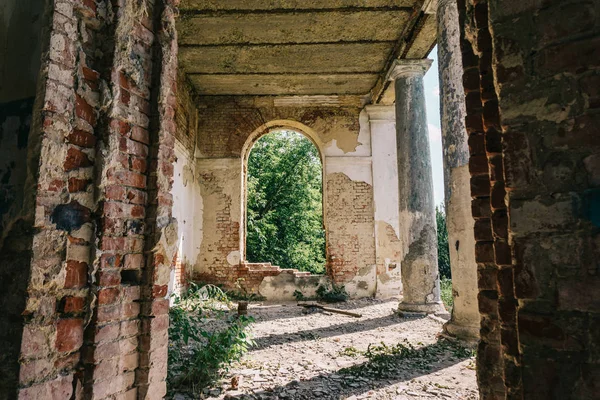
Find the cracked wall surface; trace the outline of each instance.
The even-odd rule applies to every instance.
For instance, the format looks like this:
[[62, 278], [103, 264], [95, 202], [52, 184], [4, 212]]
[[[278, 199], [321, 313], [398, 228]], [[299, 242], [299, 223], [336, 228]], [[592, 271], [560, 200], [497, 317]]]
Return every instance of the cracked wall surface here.
[[[167, 288], [177, 240], [177, 224], [171, 215], [171, 187], [173, 154], [175, 72], [177, 49], [172, 2], [126, 2], [58, 0], [44, 3], [49, 7], [43, 15], [36, 6], [43, 2], [2, 2], [2, 34], [7, 30], [13, 42], [6, 43], [2, 35], [2, 55], [7, 48], [15, 57], [1, 66], [2, 101], [7, 100], [5, 89], [13, 96], [22, 96], [31, 116], [27, 116], [25, 106], [2, 107], [2, 150], [19, 157], [19, 162], [0, 165], [15, 203], [21, 202], [21, 210], [13, 207], [1, 215], [3, 234], [1, 245], [2, 281], [15, 297], [3, 296], [14, 314], [5, 314], [12, 323], [2, 324], [1, 341], [9, 334], [14, 338], [1, 360], [7, 374], [0, 388], [0, 398], [111, 398], [120, 397], [161, 398], [165, 391], [168, 309]], [[31, 31], [43, 27], [38, 40], [31, 39]], [[33, 40], [31, 46], [24, 46], [22, 40]], [[18, 278], [10, 269], [19, 268]], [[14, 34], [20, 25], [22, 35]], [[15, 63], [22, 65], [15, 73]], [[20, 90], [11, 89], [16, 82]]]
[[479, 291], [478, 300], [481, 317], [481, 338], [478, 351], [478, 380], [482, 399], [511, 398], [542, 399], [585, 399], [597, 397], [600, 368], [598, 361], [599, 292], [598, 199], [599, 110], [598, 91], [600, 58], [598, 5], [592, 2], [576, 1], [546, 3], [510, 1], [502, 2], [461, 0], [459, 4], [461, 19], [461, 46], [464, 70], [463, 79], [467, 109], [465, 121], [469, 138], [472, 208]]
[[262, 279], [280, 273], [268, 266], [248, 265], [244, 260], [244, 234], [245, 202], [243, 162], [253, 143], [264, 134], [277, 129], [291, 129], [307, 135], [320, 150], [324, 165], [324, 222], [326, 230], [328, 274], [333, 281], [347, 285], [353, 296], [373, 295], [376, 283], [373, 194], [372, 185], [371, 140], [367, 114], [362, 111], [361, 99], [345, 96], [333, 99], [342, 104], [313, 106], [301, 98], [279, 97], [204, 97], [198, 100], [198, 129], [196, 175], [200, 184], [203, 210], [201, 251], [192, 275], [195, 279], [220, 283], [233, 288], [237, 279], [242, 278], [251, 291], [258, 292]]
[[[46, 14], [40, 12], [41, 2], [5, 1], [0, 5], [0, 54], [5, 61], [0, 68], [0, 225], [0, 283], [2, 290], [0, 392], [2, 398], [46, 399], [51, 398], [162, 398], [165, 392], [169, 285], [174, 281], [172, 265], [180, 265], [179, 275], [203, 276], [229, 284], [242, 276], [251, 290], [281, 294], [294, 285], [315, 284], [325, 279], [286, 273], [266, 263], [243, 263], [243, 159], [245, 149], [265, 131], [285, 127], [301, 130], [314, 140], [323, 154], [329, 277], [345, 285], [354, 296], [377, 294], [378, 286], [388, 278], [393, 259], [411, 259], [406, 233], [391, 213], [379, 214], [377, 161], [385, 154], [374, 150], [374, 129], [362, 98], [355, 96], [209, 96], [197, 101], [189, 91], [176, 100], [177, 62], [176, 1], [52, 0]], [[482, 399], [592, 399], [599, 393], [599, 216], [599, 85], [599, 5], [590, 1], [543, 2], [459, 0], [470, 180], [481, 327], [477, 369]], [[427, 15], [411, 39], [417, 52], [428, 48], [434, 19]], [[320, 7], [323, 2], [283, 2], [281, 7]], [[189, 223], [186, 204], [204, 212]], [[305, 91], [323, 84], [308, 75]], [[402, 54], [416, 54], [402, 45]], [[353, 84], [347, 75], [341, 84]], [[327, 89], [338, 87], [333, 79]]]
[[178, 82], [176, 118], [177, 125], [175, 137], [175, 157], [172, 192], [173, 198], [173, 216], [178, 222], [178, 237], [177, 254], [174, 261], [175, 266], [170, 283], [169, 293], [180, 292], [186, 288], [191, 277], [193, 266], [197, 264], [202, 242], [203, 225], [202, 221], [203, 211], [203, 202], [195, 158], [195, 146], [197, 135], [198, 112], [193, 100], [194, 95], [189, 86], [181, 74], [178, 74]]

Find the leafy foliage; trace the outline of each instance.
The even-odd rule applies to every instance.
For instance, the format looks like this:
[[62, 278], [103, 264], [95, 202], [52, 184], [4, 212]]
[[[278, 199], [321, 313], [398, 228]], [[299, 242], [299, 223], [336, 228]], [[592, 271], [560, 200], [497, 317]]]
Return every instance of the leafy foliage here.
[[382, 341], [378, 344], [370, 343], [366, 351], [361, 351], [351, 347], [345, 349], [339, 354], [355, 358], [361, 356], [367, 358], [366, 362], [341, 369], [339, 372], [346, 375], [352, 375], [364, 378], [393, 378], [399, 364], [409, 365], [412, 370], [429, 371], [432, 365], [442, 359], [465, 359], [474, 357], [474, 350], [462, 346], [458, 343], [442, 339], [431, 345], [416, 347], [407, 341], [389, 346]]
[[451, 279], [450, 257], [449, 252], [448, 236], [444, 206], [436, 207], [437, 238], [438, 240], [438, 264], [439, 272], [441, 277]]
[[240, 359], [243, 354], [255, 343], [245, 330], [254, 319], [244, 316], [230, 315], [232, 304], [227, 296], [221, 289], [213, 285], [199, 286], [190, 282], [190, 288], [184, 295], [175, 297], [173, 306], [169, 309], [170, 324], [169, 328], [168, 375], [168, 386], [170, 391], [176, 389], [197, 392], [217, 380], [228, 368], [231, 363]]
[[343, 285], [338, 285], [331, 283], [333, 284], [322, 284], [317, 287], [316, 293], [316, 297], [311, 296], [307, 297], [300, 290], [295, 290], [293, 294], [294, 298], [298, 301], [314, 300], [318, 300], [329, 303], [341, 302], [345, 301], [349, 299], [349, 295]]
[[452, 309], [453, 305], [452, 282], [450, 279], [443, 277], [440, 281], [441, 294], [441, 298], [447, 310], [449, 311]]
[[340, 302], [348, 300], [349, 295], [345, 289], [345, 286], [341, 285], [331, 284], [331, 287], [323, 285], [321, 285], [317, 288], [316, 292], [318, 299], [329, 303]]
[[292, 268], [313, 273], [323, 273], [325, 261], [325, 233], [323, 228], [322, 207], [322, 168], [318, 151], [312, 142], [300, 134], [294, 132], [282, 131], [266, 135], [255, 143], [251, 151], [248, 162], [247, 243], [247, 259], [251, 262], [270, 262], [283, 268]]
[[300, 291], [296, 289], [293, 294], [294, 298], [298, 301], [302, 301], [307, 300], [306, 296]]

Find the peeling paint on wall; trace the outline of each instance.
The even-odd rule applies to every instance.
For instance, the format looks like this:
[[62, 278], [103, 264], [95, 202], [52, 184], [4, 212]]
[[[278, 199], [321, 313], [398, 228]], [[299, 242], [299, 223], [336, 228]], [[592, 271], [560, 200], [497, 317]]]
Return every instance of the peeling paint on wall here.
[[228, 258], [232, 252], [240, 252], [239, 234], [241, 207], [241, 193], [240, 189], [241, 175], [241, 159], [230, 158], [232, 159], [197, 159], [197, 175], [203, 206], [204, 213], [202, 221], [203, 233], [200, 256], [194, 268], [194, 273], [209, 274], [218, 272], [225, 274], [224, 267], [230, 265]]
[[[243, 231], [244, 207], [243, 161], [252, 144], [270, 129], [293, 129], [308, 135], [322, 152], [324, 169], [324, 222], [327, 234], [328, 273], [334, 281], [349, 285], [351, 296], [369, 296], [375, 294], [378, 279], [393, 289], [381, 291], [380, 295], [398, 295], [401, 284], [397, 278], [400, 274], [398, 255], [402, 252], [399, 240], [397, 197], [389, 195], [390, 187], [397, 187], [394, 117], [393, 106], [391, 130], [387, 129], [383, 140], [378, 137], [379, 148], [373, 156], [378, 158], [379, 174], [373, 170], [371, 120], [367, 110], [356, 107], [323, 106], [319, 107], [300, 106], [287, 102], [285, 106], [275, 107], [273, 97], [224, 98], [202, 99], [199, 104], [198, 144], [196, 169], [204, 208], [202, 249], [198, 261], [194, 268], [194, 277], [232, 285], [235, 279], [258, 270], [245, 264]], [[376, 243], [376, 217], [392, 229], [382, 229], [382, 239]], [[246, 279], [246, 284], [260, 284], [265, 277]], [[266, 264], [260, 273], [279, 274]], [[376, 177], [380, 191], [375, 194], [373, 185]], [[381, 256], [376, 255], [377, 246]], [[374, 207], [380, 205], [379, 211]]]
[[203, 207], [200, 186], [194, 176], [195, 166], [195, 159], [189, 157], [189, 152], [181, 142], [176, 141], [175, 152], [177, 159], [174, 165], [174, 182], [172, 190], [173, 200], [173, 217], [178, 220], [178, 241], [173, 280], [171, 281], [170, 290], [178, 291], [186, 285], [186, 281], [190, 276], [192, 266], [196, 263], [199, 256], [203, 238], [202, 211]]
[[[330, 273], [335, 282], [344, 284], [355, 281], [351, 293], [356, 296], [374, 293], [375, 283], [375, 253], [373, 199], [372, 186], [362, 181], [353, 181], [341, 172], [327, 175], [328, 236], [329, 263]], [[358, 276], [362, 276], [358, 281], [354, 278]]]

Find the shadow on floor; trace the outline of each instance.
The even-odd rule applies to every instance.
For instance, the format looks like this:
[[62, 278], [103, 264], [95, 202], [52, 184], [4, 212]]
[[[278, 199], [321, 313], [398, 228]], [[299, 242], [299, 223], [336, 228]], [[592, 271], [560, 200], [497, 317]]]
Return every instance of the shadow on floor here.
[[[248, 394], [226, 395], [225, 399], [293, 399], [297, 400], [312, 399], [338, 399], [349, 396], [362, 394], [372, 390], [380, 389], [444, 369], [461, 362], [471, 357], [470, 352], [459, 345], [440, 338], [436, 343], [413, 350], [409, 350], [404, 354], [381, 354], [370, 357], [369, 361], [338, 371], [319, 375], [304, 381], [293, 381], [286, 385], [267, 388], [263, 390], [255, 390], [252, 395]], [[436, 392], [441, 393], [444, 389], [440, 389]], [[434, 392], [429, 397], [434, 398]]]
[[402, 318], [395, 314], [391, 314], [383, 317], [360, 320], [349, 317], [350, 321], [343, 324], [332, 325], [324, 327], [281, 334], [265, 336], [255, 339], [256, 345], [252, 350], [260, 350], [271, 346], [284, 344], [288, 343], [314, 340], [320, 338], [325, 338], [366, 331], [393, 325], [399, 325], [406, 322], [425, 317], [411, 318], [412, 319]]
[[[303, 308], [299, 306], [297, 302], [290, 301], [288, 302], [264, 302], [259, 305], [255, 305], [251, 303], [248, 314], [255, 318], [257, 323], [275, 320], [283, 320], [307, 316], [302, 312]], [[390, 303], [391, 309], [397, 309], [399, 300], [395, 298], [382, 300], [367, 298], [358, 301], [358, 305], [355, 301], [335, 303], [318, 303], [325, 306], [345, 310], [353, 310], [359, 312], [363, 309], [381, 304]]]

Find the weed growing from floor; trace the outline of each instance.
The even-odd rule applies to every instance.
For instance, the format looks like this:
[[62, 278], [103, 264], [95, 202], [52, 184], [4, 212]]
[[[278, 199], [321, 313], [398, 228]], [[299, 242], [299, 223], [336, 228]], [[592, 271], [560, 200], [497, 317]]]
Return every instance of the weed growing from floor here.
[[301, 291], [295, 290], [293, 294], [294, 298], [298, 301], [316, 300], [329, 303], [342, 302], [349, 300], [349, 295], [343, 285], [329, 284], [323, 284], [319, 285], [316, 291], [316, 297], [308, 297], [304, 295]]
[[250, 317], [233, 314], [233, 305], [227, 295], [218, 287], [211, 285], [200, 286], [190, 282], [190, 289], [181, 296], [175, 296], [173, 304], [169, 311], [170, 322], [169, 333], [168, 370], [168, 387], [170, 392], [175, 390], [196, 393], [209, 386], [226, 373], [231, 363], [238, 360], [254, 343], [246, 329], [254, 320]]
[[362, 354], [359, 350], [352, 346], [351, 347], [347, 347], [343, 350], [339, 352], [339, 355], [344, 356], [352, 357], [356, 357]]
[[349, 300], [349, 295], [345, 289], [345, 286], [341, 285], [331, 284], [331, 286], [327, 285], [321, 285], [317, 288], [316, 293], [319, 300], [330, 303], [341, 302]]
[[351, 347], [345, 349], [339, 354], [354, 357], [363, 356], [367, 358], [366, 362], [339, 370], [339, 372], [343, 374], [356, 376], [365, 378], [386, 379], [394, 377], [397, 373], [397, 369], [400, 361], [405, 360], [412, 369], [426, 371], [430, 370], [433, 363], [445, 358], [466, 359], [474, 356], [474, 351], [463, 347], [459, 344], [445, 340], [441, 340], [431, 345], [423, 346], [420, 342], [421, 347], [416, 347], [407, 341], [392, 345], [388, 345], [383, 342], [379, 344], [370, 344], [366, 351], [361, 351]]

